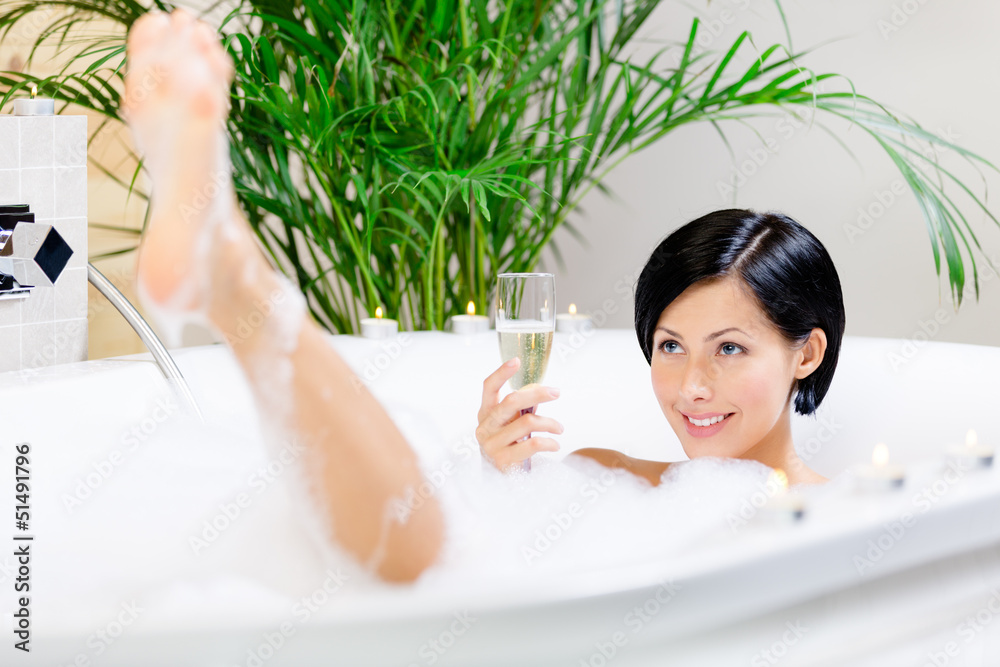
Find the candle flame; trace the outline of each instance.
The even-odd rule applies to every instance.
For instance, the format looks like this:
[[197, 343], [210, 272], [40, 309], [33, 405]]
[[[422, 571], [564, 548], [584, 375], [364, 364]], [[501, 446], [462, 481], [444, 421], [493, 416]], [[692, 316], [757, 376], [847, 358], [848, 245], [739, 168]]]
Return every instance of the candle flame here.
[[873, 466], [883, 466], [887, 464], [889, 459], [889, 452], [886, 444], [879, 442], [873, 450], [872, 459]]
[[376, 310], [375, 316], [378, 320], [383, 318], [383, 312], [381, 307], [377, 307]]
[[777, 488], [777, 492], [780, 493], [788, 490], [788, 480], [787, 475], [781, 468], [776, 468], [769, 477], [768, 487], [773, 486]]
[[32, 100], [36, 97], [37, 91], [37, 85], [33, 84], [31, 88], [30, 96]]
[[470, 300], [467, 306], [467, 314], [471, 316], [474, 315], [476, 311], [474, 302]]
[[571, 303], [568, 308], [568, 310], [569, 314], [574, 315], [576, 314], [576, 307], [574, 303]]
[[967, 433], [965, 443], [967, 447], [974, 447], [977, 443], [977, 435], [975, 430], [971, 429]]

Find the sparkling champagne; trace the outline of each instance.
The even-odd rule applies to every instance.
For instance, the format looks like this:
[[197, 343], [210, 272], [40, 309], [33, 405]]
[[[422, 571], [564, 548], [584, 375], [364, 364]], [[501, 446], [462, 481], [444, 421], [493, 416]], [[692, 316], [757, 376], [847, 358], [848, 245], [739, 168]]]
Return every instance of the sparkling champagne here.
[[509, 383], [512, 389], [517, 390], [528, 384], [535, 383], [540, 383], [544, 376], [551, 351], [554, 332], [550, 329], [519, 327], [498, 329], [499, 342], [502, 360], [506, 362], [514, 357], [520, 357], [521, 363], [517, 373], [509, 379]]

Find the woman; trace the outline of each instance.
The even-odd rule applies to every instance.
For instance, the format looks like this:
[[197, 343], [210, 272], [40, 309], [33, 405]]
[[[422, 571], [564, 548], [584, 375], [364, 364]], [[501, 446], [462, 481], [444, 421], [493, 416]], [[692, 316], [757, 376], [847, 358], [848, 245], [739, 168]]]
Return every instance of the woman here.
[[[402, 520], [392, 509], [394, 500], [407, 497], [424, 482], [414, 453], [386, 412], [333, 349], [308, 314], [301, 293], [267, 263], [235, 201], [224, 126], [233, 67], [214, 32], [180, 8], [171, 14], [153, 12], [140, 18], [130, 30], [123, 110], [144, 160], [153, 190], [150, 218], [139, 253], [136, 280], [141, 300], [162, 329], [175, 332], [193, 318], [209, 325], [225, 338], [246, 376], [271, 439], [295, 437], [305, 445], [304, 472], [312, 498], [306, 514], [317, 508], [319, 529], [385, 581], [412, 581], [438, 559], [444, 541], [444, 522], [439, 501], [432, 496]], [[736, 283], [705, 281], [725, 270], [702, 261], [681, 274], [660, 275], [658, 259], [642, 275], [636, 313], [655, 313], [655, 319], [637, 318], [637, 329], [653, 369], [654, 388], [675, 431], [682, 424], [678, 409], [697, 419], [712, 410], [731, 413], [725, 436], [683, 441], [690, 455], [743, 455], [788, 464], [787, 409], [778, 415], [775, 388], [785, 380], [804, 381], [818, 366], [825, 376], [795, 408], [811, 412], [820, 403], [833, 371], [843, 325], [842, 308], [838, 324], [820, 323], [800, 348], [784, 357]], [[506, 416], [543, 400], [541, 387], [530, 387], [497, 404], [496, 392], [513, 370], [505, 368], [488, 378], [479, 432], [493, 461], [512, 462], [547, 444], [538, 438], [512, 447], [519, 435], [555, 423]], [[719, 298], [731, 300], [724, 313], [755, 338], [740, 341], [757, 355], [752, 362], [710, 360], [704, 339]], [[632, 469], [655, 484], [667, 464], [636, 461], [607, 450], [586, 450], [579, 454]], [[756, 241], [726, 268], [755, 270]], [[803, 320], [789, 301], [773, 321]], [[653, 257], [672, 261], [671, 252], [688, 242], [671, 244], [669, 238]], [[816, 290], [829, 288], [832, 263], [815, 283]], [[813, 277], [792, 273], [783, 282]], [[818, 476], [801, 471], [800, 478], [817, 481]], [[675, 347], [687, 353], [672, 360]], [[659, 323], [675, 333], [656, 331]]]
[[[846, 319], [838, 274], [828, 253], [816, 237], [795, 221], [781, 214], [733, 210], [712, 212], [674, 231], [654, 250], [637, 283], [635, 293], [635, 327], [639, 343], [650, 366], [653, 389], [662, 410], [689, 458], [707, 456], [752, 459], [787, 472], [789, 484], [829, 481], [806, 466], [796, 454], [791, 437], [790, 408], [794, 396], [796, 413], [813, 415], [826, 394], [836, 368]], [[505, 364], [486, 379], [476, 435], [484, 455], [503, 471], [538, 451], [559, 450], [554, 439], [538, 436], [518, 442], [531, 432], [562, 433], [563, 427], [556, 420], [536, 414], [520, 415], [520, 410], [558, 397], [549, 386], [530, 385], [498, 402], [498, 391], [518, 366]], [[610, 467], [625, 468], [656, 486], [670, 463], [635, 459], [613, 450], [592, 448], [574, 451]]]

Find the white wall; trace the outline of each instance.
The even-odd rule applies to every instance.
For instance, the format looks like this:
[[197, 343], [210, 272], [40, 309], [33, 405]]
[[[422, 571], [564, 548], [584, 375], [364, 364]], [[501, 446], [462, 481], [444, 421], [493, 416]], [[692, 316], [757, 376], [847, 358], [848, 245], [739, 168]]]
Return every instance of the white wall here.
[[[921, 323], [937, 318], [945, 323], [933, 334], [936, 340], [1000, 346], [1000, 280], [980, 261], [980, 300], [976, 303], [970, 271], [965, 298], [957, 314], [952, 303], [942, 258], [942, 278], [936, 277], [929, 237], [914, 198], [907, 188], [862, 235], [849, 239], [847, 229], [858, 221], [859, 208], [868, 208], [902, 176], [882, 150], [859, 130], [833, 125], [861, 161], [861, 167], [820, 128], [789, 131], [770, 119], [755, 125], [777, 147], [737, 193], [737, 206], [784, 211], [806, 226], [826, 245], [838, 269], [844, 290], [848, 335], [921, 338]], [[912, 117], [930, 131], [950, 134], [958, 143], [1000, 164], [1000, 132], [997, 128], [997, 103], [1000, 98], [1000, 42], [994, 36], [1000, 21], [1000, 3], [989, 0], [786, 0], [785, 7], [796, 51], [826, 43], [801, 61], [818, 72], [835, 72], [851, 78], [858, 91]], [[731, 203], [720, 196], [718, 183], [730, 181], [735, 166], [713, 128], [702, 124], [680, 129], [618, 167], [606, 180], [624, 202], [616, 204], [595, 191], [583, 201], [584, 212], [571, 218], [590, 243], [585, 248], [563, 229], [555, 235], [567, 266], [561, 270], [547, 251], [544, 268], [555, 272], [561, 312], [573, 300], [582, 311], [607, 311], [606, 326], [632, 328], [632, 282], [654, 246], [671, 231], [698, 216]], [[722, 31], [711, 46], [725, 51], [744, 28], [751, 31], [759, 48], [784, 40], [784, 30], [771, 0], [713, 0], [688, 3], [667, 2], [652, 19], [647, 37], [652, 40], [686, 40], [693, 8]], [[1000, 268], [1000, 230], [966, 199], [964, 209], [988, 254]], [[763, 145], [752, 132], [733, 123], [727, 129], [740, 165]], [[955, 154], [943, 154], [942, 161], [976, 184], [978, 177]], [[994, 191], [1000, 182], [995, 173], [987, 176]]]

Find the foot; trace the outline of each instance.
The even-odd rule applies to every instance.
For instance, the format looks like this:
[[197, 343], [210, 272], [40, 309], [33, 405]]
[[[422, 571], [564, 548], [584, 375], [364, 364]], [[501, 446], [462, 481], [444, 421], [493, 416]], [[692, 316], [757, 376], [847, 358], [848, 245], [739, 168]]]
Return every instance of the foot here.
[[233, 67], [213, 30], [181, 8], [170, 14], [152, 11], [134, 24], [128, 39], [128, 63], [123, 110], [152, 183], [150, 220], [140, 248], [136, 277], [140, 299], [176, 340], [185, 321], [189, 319], [215, 321], [219, 307], [232, 307], [234, 295], [243, 287], [255, 286], [258, 291], [276, 277], [257, 248], [248, 224], [239, 214], [232, 182], [225, 125]]

